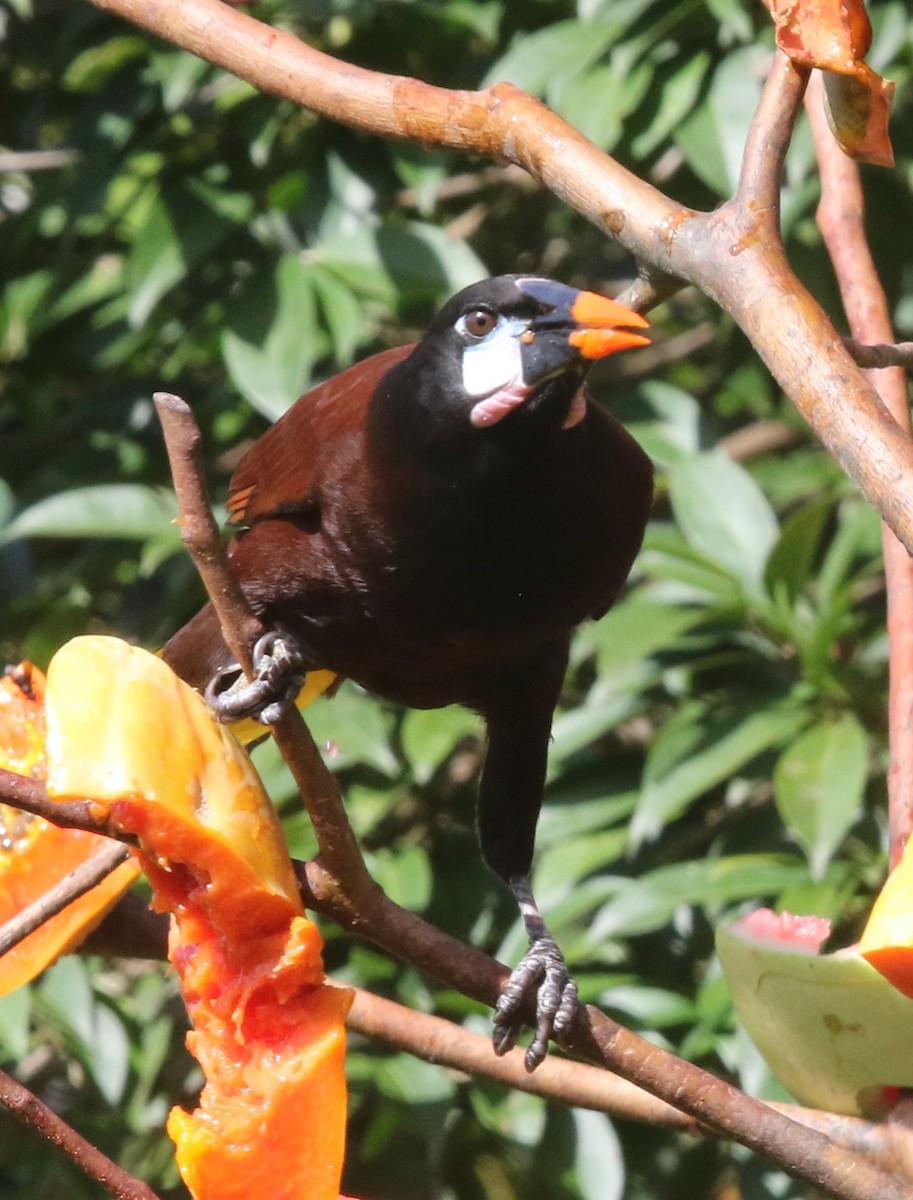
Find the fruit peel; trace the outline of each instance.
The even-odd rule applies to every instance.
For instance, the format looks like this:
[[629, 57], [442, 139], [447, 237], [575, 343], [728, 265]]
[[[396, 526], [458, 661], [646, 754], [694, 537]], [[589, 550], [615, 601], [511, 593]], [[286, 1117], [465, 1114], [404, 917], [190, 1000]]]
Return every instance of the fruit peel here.
[[837, 1113], [873, 1117], [882, 1115], [896, 1098], [896, 1089], [913, 1086], [913, 1042], [908, 1035], [913, 1021], [913, 1001], [896, 990], [853, 949], [827, 954], [810, 953], [807, 942], [797, 948], [752, 936], [741, 923], [716, 931], [716, 947], [740, 1021], [778, 1079], [801, 1103]]

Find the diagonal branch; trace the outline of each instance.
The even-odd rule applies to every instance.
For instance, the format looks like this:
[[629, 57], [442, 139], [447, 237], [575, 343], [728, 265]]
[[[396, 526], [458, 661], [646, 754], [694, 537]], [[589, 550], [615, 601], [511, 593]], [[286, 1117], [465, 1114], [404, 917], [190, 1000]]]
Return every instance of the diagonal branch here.
[[95, 887], [129, 857], [129, 850], [113, 841], [102, 847], [41, 896], [0, 927], [0, 956], [4, 955], [59, 912]]
[[84, 1138], [28, 1089], [0, 1070], [0, 1105], [27, 1126], [35, 1130], [55, 1145], [83, 1172], [119, 1200], [157, 1200], [156, 1194], [149, 1186], [130, 1175]]
[[[240, 665], [250, 676], [252, 644], [265, 630], [252, 611], [228, 565], [226, 552], [208, 502], [200, 455], [201, 435], [189, 407], [181, 398], [169, 393], [156, 393], [155, 402], [165, 439], [181, 515], [182, 537], [200, 573], [221, 625], [225, 641]], [[369, 875], [347, 818], [335, 778], [326, 770], [308, 730], [298, 711], [287, 712], [271, 730], [296, 782], [313, 824], [323, 861], [338, 879], [345, 879], [351, 897], [368, 903], [376, 887]]]

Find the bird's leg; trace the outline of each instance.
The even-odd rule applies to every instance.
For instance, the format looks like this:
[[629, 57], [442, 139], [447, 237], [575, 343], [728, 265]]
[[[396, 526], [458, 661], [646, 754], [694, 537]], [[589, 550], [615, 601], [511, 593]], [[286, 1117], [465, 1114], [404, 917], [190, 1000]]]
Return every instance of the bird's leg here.
[[296, 641], [291, 635], [271, 630], [258, 639], [252, 650], [254, 679], [247, 681], [237, 664], [220, 670], [210, 681], [205, 690], [205, 698], [220, 723], [230, 723], [246, 718], [253, 718], [266, 725], [273, 724], [294, 704], [305, 678], [304, 661]]
[[496, 1054], [502, 1055], [514, 1046], [523, 1025], [522, 1010], [528, 994], [534, 990], [536, 997], [536, 1027], [534, 1039], [525, 1056], [526, 1070], [532, 1072], [545, 1059], [552, 1034], [561, 1034], [569, 1029], [578, 1007], [577, 987], [570, 975], [562, 953], [546, 925], [536, 904], [527, 875], [516, 875], [509, 880], [529, 936], [530, 948], [512, 972], [495, 1009], [493, 1043]]

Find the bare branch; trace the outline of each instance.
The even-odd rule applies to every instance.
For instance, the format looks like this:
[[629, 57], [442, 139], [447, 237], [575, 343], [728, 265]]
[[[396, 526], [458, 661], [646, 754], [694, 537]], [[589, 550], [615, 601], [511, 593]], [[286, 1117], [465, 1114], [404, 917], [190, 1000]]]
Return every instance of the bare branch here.
[[0, 1070], [0, 1104], [26, 1126], [33, 1129], [55, 1145], [82, 1171], [119, 1200], [158, 1200], [155, 1192], [146, 1184], [130, 1175], [85, 1139], [28, 1089]]
[[[224, 639], [242, 668], [249, 674], [251, 667], [250, 648], [265, 628], [254, 615], [229, 566], [227, 554], [208, 503], [202, 465], [199, 458], [200, 433], [189, 407], [180, 397], [167, 393], [156, 393], [155, 404], [163, 429], [181, 515], [182, 536], [197, 566], [220, 621]], [[322, 859], [338, 879], [344, 880], [351, 898], [368, 904], [377, 889], [366, 868], [347, 818], [335, 778], [325, 767], [312, 738], [298, 711], [292, 710], [270, 729], [293, 775], [314, 826]]]
[[773, 224], [779, 220], [781, 178], [786, 155], [809, 76], [809, 70], [799, 67], [779, 51], [774, 57], [772, 67], [767, 79], [760, 104], [750, 127], [743, 155], [742, 166], [735, 202], [758, 213], [767, 211]]
[[0, 957], [6, 953], [74, 901], [94, 888], [118, 866], [129, 858], [129, 851], [117, 842], [101, 847], [91, 858], [82, 863], [38, 899], [21, 911], [0, 928]]
[[170, 393], [157, 392], [153, 399], [165, 439], [179, 509], [182, 541], [192, 558], [220, 621], [226, 643], [235, 659], [249, 677], [252, 669], [251, 648], [266, 629], [252, 611], [233, 575], [224, 565], [225, 555], [218, 528], [209, 506], [200, 456], [201, 435], [188, 406], [182, 398]]
[[913, 368], [913, 342], [867, 344], [848, 337], [843, 340], [852, 356], [859, 366], [868, 369], [882, 369], [892, 367], [900, 367], [908, 370]]
[[[862, 349], [859, 342], [892, 343], [893, 334], [887, 301], [868, 244], [864, 224], [864, 198], [857, 164], [841, 151], [825, 119], [821, 75], [817, 72], [808, 96], [807, 111], [812, 128], [821, 177], [822, 193], [816, 217], [834, 266], [857, 353]], [[889, 761], [888, 782], [890, 865], [896, 867], [913, 832], [913, 742], [909, 736], [913, 718], [913, 560], [889, 528], [882, 527], [888, 609], [889, 661]], [[902, 366], [878, 363], [880, 370], [868, 372], [871, 380], [897, 424], [910, 434], [910, 419], [906, 377]]]
[[0, 768], [0, 802], [33, 814], [63, 828], [80, 829], [110, 837], [130, 845], [136, 844], [133, 836], [111, 829], [105, 819], [96, 817], [92, 800], [57, 801], [49, 799], [45, 786], [35, 779]]

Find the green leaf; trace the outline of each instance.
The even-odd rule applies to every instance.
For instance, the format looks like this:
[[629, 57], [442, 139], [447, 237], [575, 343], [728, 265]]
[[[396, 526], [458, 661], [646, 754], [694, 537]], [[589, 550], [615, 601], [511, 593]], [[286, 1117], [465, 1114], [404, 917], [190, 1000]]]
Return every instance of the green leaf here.
[[836, 849], [859, 816], [866, 782], [868, 758], [868, 737], [856, 717], [848, 712], [838, 719], [820, 722], [806, 731], [783, 752], [774, 771], [774, 788], [777, 807], [785, 824], [807, 854], [813, 878], [820, 879]]
[[30, 340], [41, 330], [49, 292], [54, 287], [54, 274], [49, 270], [41, 270], [7, 281], [0, 297], [0, 361], [11, 362], [25, 355], [28, 349]]
[[775, 514], [758, 486], [747, 472], [721, 452], [713, 451], [694, 455], [673, 466], [669, 475], [670, 498], [676, 519], [689, 544], [711, 560], [721, 563], [750, 591], [757, 590], [762, 580], [767, 559], [779, 536], [779, 528]]
[[12, 491], [7, 483], [0, 477], [0, 543], [3, 539], [2, 528], [9, 520], [14, 507], [14, 499]]
[[587, 931], [587, 941], [597, 946], [601, 940], [623, 934], [628, 937], [655, 931], [668, 923], [680, 905], [701, 905], [711, 909], [738, 900], [773, 896], [807, 876], [805, 864], [790, 856], [756, 854], [699, 860], [656, 869], [635, 879], [619, 878], [612, 880], [614, 894], [595, 916]]
[[611, 66], [597, 65], [571, 79], [559, 89], [551, 89], [550, 97], [555, 108], [565, 119], [598, 146], [607, 151], [612, 150], [623, 132], [624, 120], [637, 106], [647, 92], [653, 79], [653, 66], [644, 62], [631, 69], [622, 80]]
[[354, 359], [357, 347], [368, 338], [370, 324], [356, 294], [329, 271], [315, 264], [310, 270], [310, 280], [320, 307], [320, 311], [329, 331], [332, 344], [333, 355], [337, 363], [347, 367]]
[[786, 519], [782, 525], [779, 539], [773, 548], [766, 564], [764, 580], [766, 588], [773, 594], [778, 585], [784, 588], [790, 600], [794, 600], [812, 576], [818, 549], [826, 522], [833, 511], [834, 501], [829, 497], [822, 497], [804, 505]]
[[178, 517], [177, 504], [170, 490], [138, 484], [101, 484], [57, 493], [37, 502], [14, 518], [0, 533], [0, 544], [19, 538], [40, 537], [66, 538], [109, 537], [139, 540], [167, 535], [170, 530], [176, 546], [180, 544], [180, 532], [174, 523]]
[[448, 1072], [437, 1066], [405, 1053], [401, 1053], [385, 1059], [372, 1073], [375, 1082], [381, 1093], [389, 1098], [411, 1106], [446, 1101], [452, 1097], [455, 1087], [455, 1082]]
[[643, 573], [668, 582], [663, 584], [663, 596], [671, 602], [702, 604], [710, 604], [737, 611], [745, 607], [746, 599], [744, 591], [729, 571], [690, 547], [676, 528], [669, 524], [654, 521], [648, 526], [638, 564]]
[[401, 294], [411, 302], [439, 303], [442, 299], [486, 276], [488, 270], [469, 245], [436, 226], [419, 222], [410, 222], [403, 225], [386, 225], [376, 232], [377, 254]]
[[417, 846], [407, 846], [395, 851], [383, 851], [366, 855], [370, 873], [386, 894], [394, 903], [413, 911], [423, 911], [430, 899], [433, 881], [427, 854]]
[[319, 699], [305, 711], [306, 720], [316, 743], [328, 754], [331, 766], [335, 771], [357, 763], [367, 764], [390, 776], [399, 774], [399, 762], [390, 747], [393, 722], [389, 712], [374, 701], [356, 685], [344, 684], [330, 700]]
[[586, 646], [596, 648], [600, 677], [608, 688], [616, 688], [627, 678], [631, 668], [641, 665], [653, 654], [673, 648], [682, 635], [706, 618], [705, 610], [697, 607], [684, 607], [655, 599], [647, 589], [640, 589], [626, 598], [597, 623], [584, 631]]
[[32, 989], [26, 985], [0, 998], [0, 1043], [9, 1058], [20, 1060], [25, 1057], [29, 1047], [29, 1028], [32, 1003]]
[[623, 30], [621, 22], [600, 20], [588, 21], [569, 20], [554, 22], [544, 29], [517, 38], [508, 52], [489, 69], [480, 86], [484, 88], [504, 80], [534, 95], [544, 96], [549, 88], [576, 76], [599, 59]]
[[663, 83], [658, 106], [655, 116], [645, 131], [632, 141], [632, 151], [639, 160], [651, 154], [679, 125], [692, 111], [697, 100], [700, 89], [710, 66], [711, 58], [707, 51], [699, 51], [681, 66]]
[[641, 796], [630, 826], [631, 843], [635, 847], [658, 836], [666, 824], [680, 816], [690, 802], [724, 781], [763, 752], [784, 742], [796, 731], [797, 713], [792, 707], [771, 707], [745, 713], [736, 710], [706, 713], [699, 704], [690, 704], [679, 710], [663, 729], [648, 753]]
[[573, 1110], [576, 1141], [574, 1172], [579, 1190], [583, 1200], [622, 1200], [625, 1190], [626, 1175], [620, 1142], [609, 1119], [605, 1114], [577, 1108]]
[[129, 322], [134, 329], [143, 325], [160, 299], [184, 278], [187, 270], [182, 247], [170, 212], [162, 200], [158, 197], [149, 210], [145, 226], [133, 240], [126, 266], [126, 283], [130, 299]]
[[722, 197], [729, 197], [735, 189], [740, 172], [746, 134], [759, 101], [762, 75], [757, 69], [762, 48], [751, 46], [732, 53], [722, 60], [715, 72], [708, 93], [689, 116], [677, 127], [676, 140], [693, 170]]
[[246, 291], [242, 301], [232, 311], [222, 338], [222, 353], [234, 384], [254, 408], [274, 421], [292, 404], [305, 389], [314, 360], [322, 348], [316, 316], [316, 307], [309, 268], [296, 254], [282, 256], [271, 279], [258, 278]]
[[87, 1064], [100, 1091], [111, 1106], [121, 1101], [128, 1076], [130, 1045], [123, 1023], [109, 1007], [102, 1003], [96, 1003], [93, 1012], [93, 1029]]
[[[693, 396], [679, 388], [660, 380], [650, 380], [639, 384], [636, 393], [636, 412], [625, 419], [625, 425], [658, 466], [666, 468], [700, 449], [704, 417], [701, 407]], [[644, 417], [644, 408], [649, 415]]]
[[144, 58], [148, 53], [150, 44], [142, 37], [132, 33], [108, 38], [99, 45], [90, 46], [70, 62], [62, 81], [64, 87], [73, 92], [88, 92], [97, 91], [113, 72], [117, 71], [135, 58]]
[[142, 327], [160, 300], [187, 276], [192, 267], [206, 260], [221, 242], [235, 233], [238, 225], [249, 218], [252, 208], [251, 199], [238, 193], [224, 192], [197, 182], [155, 194], [145, 213], [145, 224], [134, 232], [126, 267], [126, 282], [129, 299], [129, 323], [134, 329]]
[[475, 714], [459, 706], [450, 706], [442, 709], [422, 710], [409, 710], [404, 717], [401, 730], [402, 745], [411, 767], [413, 776], [419, 784], [427, 783], [460, 741], [469, 736], [481, 737], [483, 733], [482, 723]]

